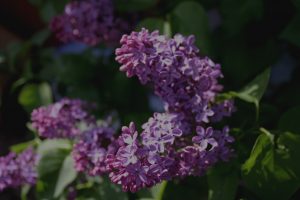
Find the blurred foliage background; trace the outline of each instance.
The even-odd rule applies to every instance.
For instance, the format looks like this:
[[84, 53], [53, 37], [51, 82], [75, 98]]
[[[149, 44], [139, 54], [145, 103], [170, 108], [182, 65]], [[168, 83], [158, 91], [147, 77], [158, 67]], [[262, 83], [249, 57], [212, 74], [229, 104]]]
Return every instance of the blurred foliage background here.
[[[249, 93], [227, 93], [242, 99], [235, 102], [238, 110], [226, 123], [233, 127], [233, 133], [237, 139], [235, 146], [238, 156], [230, 165], [216, 167], [216, 172], [203, 178], [192, 178], [167, 184], [163, 199], [267, 199], [300, 199], [299, 186], [300, 162], [298, 158], [299, 147], [300, 97], [300, 0], [294, 0], [163, 0], [114, 0], [115, 7], [119, 15], [124, 16], [134, 22], [137, 31], [142, 27], [159, 31], [170, 36], [180, 32], [185, 35], [194, 34], [202, 55], [207, 55], [222, 65], [224, 76], [223, 83], [226, 91], [239, 91], [252, 81], [264, 90], [259, 94], [250, 94], [256, 98], [249, 99]], [[60, 44], [47, 27], [52, 17], [62, 12], [68, 0], [1, 0], [0, 5], [0, 152], [4, 156], [12, 145], [30, 140], [33, 136], [27, 125], [31, 111], [38, 106], [46, 105], [66, 96], [92, 101], [98, 104], [97, 116], [101, 117], [111, 112], [117, 112], [122, 125], [134, 121], [139, 125], [146, 121], [153, 112], [163, 110], [160, 100], [152, 94], [150, 89], [139, 84], [138, 80], [126, 78], [124, 74], [119, 72], [119, 66], [114, 60], [114, 49], [100, 44], [92, 48], [78, 43]], [[0, 194], [0, 199], [16, 199], [20, 198], [13, 189]], [[116, 197], [103, 197], [101, 190], [106, 187], [110, 190], [115, 190], [108, 185], [97, 191], [101, 197], [95, 199], [124, 199], [119, 192]], [[257, 134], [268, 130], [275, 135], [276, 146], [270, 143], [266, 134]], [[286, 155], [279, 145], [284, 144], [294, 148], [290, 154]], [[246, 102], [253, 102], [256, 107]], [[284, 131], [291, 131], [293, 135]], [[82, 193], [89, 193], [83, 189]], [[135, 194], [128, 197], [135, 198]], [[276, 192], [277, 188], [282, 188]]]

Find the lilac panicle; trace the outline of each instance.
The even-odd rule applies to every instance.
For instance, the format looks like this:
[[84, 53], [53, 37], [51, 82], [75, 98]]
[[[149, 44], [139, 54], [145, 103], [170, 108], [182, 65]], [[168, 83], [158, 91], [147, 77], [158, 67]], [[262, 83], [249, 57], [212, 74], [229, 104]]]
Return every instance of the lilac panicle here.
[[113, 183], [122, 184], [123, 190], [135, 192], [143, 187], [150, 187], [164, 180], [170, 180], [177, 177], [182, 178], [188, 176], [201, 176], [218, 161], [226, 161], [232, 157], [233, 152], [229, 145], [235, 140], [228, 133], [230, 128], [226, 127], [221, 131], [213, 129], [210, 123], [219, 121], [224, 117], [230, 116], [235, 110], [233, 100], [226, 100], [222, 102], [216, 103], [216, 97], [223, 88], [217, 81], [223, 77], [220, 66], [207, 57], [199, 57], [199, 49], [194, 45], [195, 40], [194, 36], [185, 37], [177, 33], [173, 38], [160, 35], [158, 31], [150, 32], [144, 28], [140, 32], [134, 32], [121, 38], [121, 47], [116, 50], [116, 61], [121, 64], [120, 70], [126, 73], [128, 77], [137, 76], [141, 83], [151, 85], [156, 93], [165, 103], [165, 113], [156, 113], [142, 127], [143, 131], [139, 135], [132, 122], [129, 127], [124, 127], [119, 138], [119, 149], [113, 153], [107, 155], [107, 164], [110, 171], [109, 175]]
[[124, 35], [121, 40], [121, 47], [116, 50], [116, 59], [121, 65], [120, 70], [126, 72], [128, 77], [137, 76], [142, 84], [149, 83], [154, 87], [155, 92], [166, 104], [166, 110], [172, 113], [179, 113], [184, 116], [183, 118], [200, 123], [208, 123], [214, 113], [210, 105], [214, 101], [216, 94], [222, 90], [222, 86], [218, 83], [218, 79], [223, 77], [221, 70], [220, 65], [215, 63], [207, 57], [202, 58], [198, 56], [199, 50], [194, 44], [195, 40], [194, 36], [185, 37], [177, 33], [173, 38], [168, 38], [162, 35], [159, 35], [158, 31], [150, 32], [143, 28], [140, 32], [133, 32], [129, 35]]
[[51, 105], [41, 107], [34, 110], [31, 114], [32, 125], [38, 132], [41, 137], [50, 138], [73, 138], [81, 133], [80, 128], [79, 130], [78, 124], [81, 122], [88, 124], [94, 123], [95, 121], [93, 116], [89, 115], [88, 111], [93, 106], [86, 102], [78, 99], [73, 99], [75, 100], [65, 98]]
[[95, 45], [101, 42], [104, 42], [109, 44], [116, 43], [119, 39], [121, 37], [121, 33], [128, 30], [128, 25], [123, 19], [115, 17], [112, 2], [111, 0], [81, 0], [79, 1], [72, 1], [66, 5], [64, 13], [58, 16], [54, 17], [51, 23], [50, 27], [57, 37], [59, 39], [63, 42], [82, 42], [89, 45]]
[[6, 156], [0, 157], [0, 191], [6, 189], [4, 188], [13, 187], [18, 187], [26, 184], [33, 185], [36, 183], [37, 177], [37, 173], [36, 169], [38, 158], [38, 156], [34, 153], [33, 149], [29, 148], [18, 155], [12, 152], [10, 153]]

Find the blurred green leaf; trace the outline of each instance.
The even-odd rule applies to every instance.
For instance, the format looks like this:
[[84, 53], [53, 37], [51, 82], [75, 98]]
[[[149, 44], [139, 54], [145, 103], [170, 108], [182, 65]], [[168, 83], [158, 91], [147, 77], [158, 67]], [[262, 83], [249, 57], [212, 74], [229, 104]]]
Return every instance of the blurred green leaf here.
[[29, 0], [29, 2], [38, 8], [40, 12], [41, 17], [45, 22], [49, 22], [54, 16], [59, 14], [63, 12], [64, 8], [64, 6], [70, 1], [68, 0], [53, 1], [51, 0]]
[[116, 9], [119, 11], [134, 12], [138, 11], [142, 11], [148, 9], [152, 7], [156, 4], [158, 0], [114, 0], [115, 2]]
[[248, 188], [262, 199], [282, 200], [289, 199], [294, 192], [299, 188], [300, 184], [299, 180], [300, 170], [300, 163], [298, 157], [300, 150], [300, 136], [292, 133], [285, 132], [280, 134], [277, 142], [277, 146], [273, 144], [268, 135], [262, 134], [258, 137], [248, 160], [243, 164], [242, 169], [243, 180], [244, 180]]
[[163, 199], [164, 200], [182, 200], [184, 199], [191, 200], [208, 199], [208, 189], [207, 185], [206, 178], [202, 177], [186, 177], [186, 178], [180, 181], [172, 181], [168, 182], [168, 184], [164, 192]]
[[145, 28], [151, 31], [159, 30], [160, 34], [162, 34], [166, 36], [171, 37], [172, 36], [170, 24], [168, 21], [165, 21], [161, 19], [157, 18], [147, 18], [143, 20], [137, 25], [137, 26], [136, 30], [139, 31], [142, 29], [140, 28]]
[[121, 187], [117, 185], [112, 183], [109, 179], [105, 178], [104, 177], [103, 182], [101, 182], [99, 186], [98, 191], [101, 197], [101, 199], [106, 200], [127, 200], [128, 198], [126, 193], [122, 191]]
[[75, 166], [74, 163], [73, 159], [71, 155], [70, 155], [66, 157], [60, 170], [57, 182], [55, 188], [54, 196], [55, 198], [59, 197], [66, 187], [75, 180], [77, 176], [77, 172], [74, 167]]
[[27, 185], [22, 186], [21, 191], [21, 200], [27, 200], [27, 196], [30, 190], [31, 186], [26, 184]]
[[41, 143], [38, 148], [37, 152], [40, 157], [38, 168], [39, 183], [37, 185], [37, 194], [40, 199], [54, 199], [54, 195], [59, 177], [60, 172], [66, 158], [70, 154], [71, 146], [72, 148], [70, 141], [66, 140], [58, 139], [52, 140], [46, 140]]
[[222, 0], [220, 9], [224, 20], [223, 23], [226, 30], [230, 35], [236, 34], [249, 22], [254, 19], [258, 19], [262, 17], [263, 11], [263, 1], [261, 0]]
[[23, 87], [19, 95], [18, 100], [21, 105], [29, 112], [30, 112], [35, 108], [43, 105], [47, 105], [51, 103], [52, 101], [52, 93], [51, 88], [48, 83], [43, 83], [39, 84], [28, 84]]
[[164, 192], [167, 186], [167, 181], [163, 181], [163, 182], [154, 186], [150, 189], [151, 191], [152, 196], [153, 198], [151, 199], [158, 200], [163, 200], [163, 198]]
[[300, 134], [300, 106], [297, 106], [290, 109], [282, 115], [279, 121], [279, 123], [278, 128], [283, 131], [291, 131], [291, 132]]
[[45, 30], [40, 31], [33, 35], [31, 39], [32, 44], [34, 44], [38, 46], [41, 46], [46, 40], [50, 35], [51, 33], [49, 29], [45, 29]]
[[196, 44], [200, 49], [202, 53], [209, 54], [211, 50], [211, 48], [208, 22], [208, 18], [205, 11], [202, 6], [198, 3], [197, 2], [187, 1], [189, 2], [184, 2], [178, 5], [172, 12], [170, 16], [171, 16], [171, 23], [172, 33], [177, 34], [175, 33], [180, 33], [184, 35], [188, 35], [192, 34], [195, 35], [196, 39]]
[[219, 164], [211, 169], [208, 174], [209, 194], [208, 200], [219, 200], [221, 199], [224, 200], [234, 200], [236, 196], [236, 193], [238, 185], [239, 178], [238, 175], [238, 171], [231, 166], [223, 164]]
[[48, 22], [55, 16], [58, 14], [52, 2], [46, 2], [41, 8], [41, 16], [43, 20], [43, 21]]
[[45, 140], [38, 146], [37, 153], [42, 156], [47, 154], [48, 152], [60, 150], [68, 151], [71, 150], [72, 146], [71, 142], [69, 140], [65, 139], [53, 139], [49, 140]]
[[31, 141], [20, 143], [17, 144], [10, 147], [10, 150], [16, 153], [20, 153], [26, 149], [31, 146], [33, 146], [37, 145], [37, 144], [36, 140], [31, 140]]
[[22, 67], [28, 58], [28, 55], [30, 50], [32, 46], [30, 42], [26, 41], [27, 42], [16, 42], [12, 43], [8, 46], [6, 50], [7, 54], [6, 58], [10, 72], [16, 73], [18, 71], [19, 67]]
[[292, 1], [298, 10], [300, 10], [300, 0], [292, 0]]
[[285, 39], [293, 44], [298, 45], [296, 46], [300, 47], [300, 14], [297, 14], [291, 21], [283, 31], [280, 36], [281, 38]]

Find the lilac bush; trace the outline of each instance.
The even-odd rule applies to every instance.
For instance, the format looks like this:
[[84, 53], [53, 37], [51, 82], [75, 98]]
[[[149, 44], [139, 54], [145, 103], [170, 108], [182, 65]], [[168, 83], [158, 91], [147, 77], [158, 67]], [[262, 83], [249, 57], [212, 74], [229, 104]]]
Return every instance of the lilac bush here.
[[[147, 122], [142, 125], [140, 134], [135, 126], [134, 122], [129, 123], [129, 127], [124, 126], [119, 137], [114, 136], [115, 131], [108, 122], [99, 125], [93, 116], [89, 114], [90, 104], [80, 100], [63, 99], [57, 103], [36, 109], [32, 113], [32, 125], [42, 137], [51, 138], [71, 138], [75, 143], [72, 152], [76, 170], [92, 176], [108, 174], [112, 182], [121, 185], [124, 191], [135, 192], [143, 188], [152, 186], [163, 181], [190, 176], [202, 176], [212, 166], [219, 161], [227, 161], [234, 155], [230, 145], [234, 140], [229, 134], [229, 129], [226, 125], [223, 130], [213, 129], [213, 123], [221, 121], [223, 117], [229, 117], [235, 109], [233, 100], [225, 100], [221, 101], [216, 98], [224, 87], [218, 83], [218, 79], [223, 77], [220, 65], [216, 64], [207, 57], [199, 57], [199, 49], [194, 45], [195, 40], [193, 36], [185, 37], [177, 33], [172, 39], [159, 34], [158, 31], [150, 32], [144, 28], [139, 32], [133, 32], [129, 35], [124, 35], [121, 40], [121, 47], [116, 50], [116, 60], [122, 64], [120, 70], [126, 72], [128, 77], [137, 76], [142, 84], [147, 84], [153, 87], [155, 94], [159, 96], [165, 104], [165, 113], [155, 113]], [[80, 129], [79, 124], [85, 124], [85, 129]]]

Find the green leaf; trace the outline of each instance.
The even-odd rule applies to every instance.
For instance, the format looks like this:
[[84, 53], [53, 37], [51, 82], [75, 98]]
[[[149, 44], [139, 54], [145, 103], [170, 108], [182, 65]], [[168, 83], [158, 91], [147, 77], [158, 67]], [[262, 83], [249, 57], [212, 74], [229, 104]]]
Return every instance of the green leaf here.
[[77, 176], [77, 172], [74, 167], [74, 163], [73, 159], [71, 155], [70, 155], [66, 157], [60, 170], [58, 178], [55, 189], [54, 196], [55, 198], [59, 197], [66, 187], [75, 180]]
[[52, 151], [60, 150], [64, 150], [66, 151], [71, 150], [72, 146], [71, 142], [69, 140], [65, 139], [53, 139], [49, 140], [45, 140], [38, 146], [37, 153], [42, 156], [47, 154], [48, 153]]
[[273, 144], [268, 135], [262, 134], [258, 137], [248, 160], [242, 165], [242, 175], [247, 187], [254, 193], [258, 195], [262, 199], [282, 200], [289, 199], [294, 192], [299, 188], [300, 184], [299, 180], [300, 174], [300, 163], [298, 157], [300, 150], [300, 136], [292, 133], [284, 132], [286, 133], [281, 133], [277, 141], [277, 146]]
[[254, 19], [258, 19], [262, 17], [263, 11], [263, 1], [261, 0], [222, 0], [221, 3], [221, 11], [224, 21], [223, 23], [226, 30], [230, 35], [236, 34], [249, 22]]
[[271, 69], [269, 68], [264, 71], [264, 72], [260, 74], [253, 80], [248, 84], [239, 92], [231, 92], [232, 95], [241, 99], [247, 102], [256, 104], [255, 105], [256, 107], [257, 118], [258, 117], [259, 109], [259, 102], [263, 95], [268, 85], [269, 80], [270, 76]]
[[223, 164], [220, 164], [209, 171], [208, 176], [209, 191], [209, 195], [208, 199], [211, 200], [218, 200], [220, 199], [225, 200], [234, 200], [236, 196], [236, 192], [238, 184], [239, 177], [238, 176], [238, 171], [231, 166]]
[[41, 46], [46, 40], [50, 35], [51, 34], [50, 30], [46, 29], [38, 32], [34, 35], [33, 36], [31, 39], [32, 44], [34, 44], [38, 46]]
[[293, 44], [298, 45], [296, 46], [300, 47], [300, 25], [299, 27], [300, 21], [300, 14], [297, 14], [291, 21], [283, 31], [280, 36], [282, 38], [288, 41]]
[[31, 186], [27, 184], [23, 186], [22, 185], [21, 192], [21, 200], [27, 200], [27, 196], [30, 190]]
[[210, 51], [210, 42], [209, 33], [208, 18], [203, 8], [200, 4], [196, 2], [188, 1], [189, 2], [184, 2], [178, 5], [172, 12], [170, 16], [171, 16], [171, 23], [172, 33], [180, 33], [184, 35], [188, 35], [192, 34], [195, 35], [196, 39], [196, 44], [200, 49], [202, 53], [208, 54]]
[[167, 186], [167, 181], [163, 181], [162, 183], [156, 185], [151, 188], [151, 193], [153, 198], [151, 199], [158, 200], [163, 200], [163, 198], [164, 192]]
[[21, 143], [14, 145], [10, 147], [10, 150], [16, 153], [20, 153], [26, 149], [31, 146], [35, 146], [37, 144], [36, 140], [32, 140], [30, 141]]
[[248, 102], [255, 103], [255, 102], [259, 102], [263, 95], [268, 85], [271, 70], [269, 68], [264, 71], [264, 72], [260, 74], [253, 80], [248, 84], [239, 92], [238, 93], [238, 97]]
[[103, 180], [100, 184], [98, 188], [96, 188], [97, 190], [97, 192], [101, 200], [128, 200], [127, 194], [126, 193], [122, 191], [121, 187], [117, 186], [119, 185], [114, 184], [107, 178], [103, 178]]
[[172, 36], [170, 24], [168, 21], [165, 21], [161, 19], [157, 18], [147, 18], [143, 20], [142, 20], [137, 26], [136, 30], [139, 31], [142, 29], [140, 28], [145, 28], [151, 31], [159, 30], [160, 34], [163, 34], [169, 37], [171, 37]]
[[29, 112], [30, 112], [35, 108], [43, 105], [47, 105], [51, 103], [52, 101], [52, 94], [51, 87], [46, 83], [43, 83], [39, 84], [29, 84], [24, 86], [21, 91], [18, 99], [20, 104]]
[[296, 107], [290, 109], [282, 115], [279, 121], [279, 123], [278, 128], [283, 131], [291, 131], [291, 132], [300, 134], [300, 106], [296, 106]]
[[115, 0], [115, 5], [117, 10], [120, 11], [131, 12], [142, 11], [150, 8], [154, 6], [158, 1], [159, 0]]
[[38, 171], [39, 181], [37, 185], [37, 194], [40, 199], [53, 199], [59, 178], [60, 172], [66, 158], [70, 153], [72, 146], [69, 140], [55, 139], [53, 140], [46, 140], [42, 142], [39, 146], [37, 150], [38, 155], [40, 156], [40, 160], [38, 164]]

